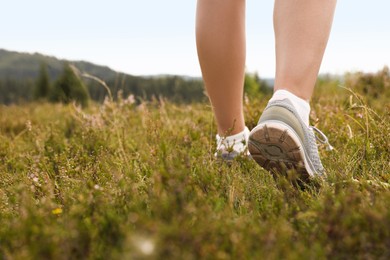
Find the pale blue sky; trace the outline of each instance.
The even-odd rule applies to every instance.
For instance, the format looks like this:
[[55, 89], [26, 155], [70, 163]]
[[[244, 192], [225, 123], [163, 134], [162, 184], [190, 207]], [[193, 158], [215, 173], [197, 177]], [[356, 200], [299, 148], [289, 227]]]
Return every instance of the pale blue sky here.
[[[1, 3], [0, 30], [0, 48], [26, 52], [37, 52], [71, 60], [84, 60], [107, 66], [119, 71], [137, 75], [172, 74], [199, 76], [200, 72], [196, 52], [194, 30], [196, 0], [113, 0], [109, 1], [95, 0], [72, 0], [64, 1], [34, 0], [12, 0]], [[322, 73], [340, 73], [357, 70], [375, 71], [390, 63], [390, 0], [339, 0], [332, 33], [321, 70]], [[274, 77], [274, 44], [272, 24], [273, 1], [247, 0], [247, 70], [251, 72], [257, 71], [262, 77]]]

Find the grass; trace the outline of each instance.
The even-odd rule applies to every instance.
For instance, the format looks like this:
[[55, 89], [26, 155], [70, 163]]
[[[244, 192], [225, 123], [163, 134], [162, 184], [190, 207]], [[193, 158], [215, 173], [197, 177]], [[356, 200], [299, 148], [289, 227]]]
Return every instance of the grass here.
[[[294, 188], [285, 177], [274, 178], [248, 158], [238, 158], [230, 166], [213, 158], [215, 128], [210, 107], [206, 104], [179, 105], [162, 101], [146, 102], [136, 105], [130, 100], [107, 101], [102, 105], [93, 105], [84, 111], [71, 105], [33, 104], [0, 107], [0, 259], [263, 259], [314, 259], [335, 258], [388, 259], [390, 255], [390, 119], [390, 108], [388, 100], [379, 100], [371, 106], [366, 105], [364, 98], [345, 89], [330, 86], [319, 88], [312, 102], [311, 121], [327, 134], [336, 151], [328, 153], [322, 146], [319, 150], [329, 176], [318, 185], [309, 185], [303, 190]], [[268, 98], [245, 101], [245, 111], [248, 127], [254, 127]]]

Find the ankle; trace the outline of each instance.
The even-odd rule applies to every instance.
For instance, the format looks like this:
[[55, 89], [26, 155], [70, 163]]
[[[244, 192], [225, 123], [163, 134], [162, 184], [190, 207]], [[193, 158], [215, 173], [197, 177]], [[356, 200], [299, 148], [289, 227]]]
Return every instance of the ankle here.
[[296, 109], [302, 120], [307, 126], [309, 125], [310, 105], [308, 101], [301, 98], [287, 90], [283, 89], [278, 89], [280, 90], [275, 91], [270, 101], [289, 99], [292, 103], [295, 109]]
[[224, 137], [233, 136], [243, 132], [244, 131], [246, 127], [245, 124], [239, 125], [240, 126], [236, 126], [225, 128], [218, 128], [218, 135], [222, 137]]
[[250, 131], [245, 125], [244, 129], [240, 132], [233, 135], [225, 136], [221, 136], [218, 134], [216, 135], [217, 145], [217, 150], [233, 148], [232, 149], [238, 152], [242, 152], [246, 149], [246, 145], [248, 141]]

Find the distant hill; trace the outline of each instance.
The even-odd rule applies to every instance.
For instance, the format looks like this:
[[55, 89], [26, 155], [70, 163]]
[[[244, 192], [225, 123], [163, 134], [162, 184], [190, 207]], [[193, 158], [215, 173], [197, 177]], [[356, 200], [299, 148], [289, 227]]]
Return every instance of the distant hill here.
[[0, 78], [10, 78], [22, 80], [34, 79], [37, 77], [41, 63], [46, 63], [50, 79], [56, 79], [62, 70], [65, 62], [68, 62], [74, 65], [81, 71], [85, 72], [103, 79], [108, 80], [116, 77], [119, 73], [106, 66], [100, 66], [89, 62], [81, 61], [70, 61], [58, 59], [54, 57], [44, 55], [37, 53], [34, 54], [17, 52], [0, 49]]
[[[49, 77], [51, 82], [54, 82], [62, 72], [65, 63], [71, 63], [81, 71], [99, 78], [105, 81], [115, 98], [120, 90], [125, 97], [132, 94], [139, 100], [149, 100], [155, 97], [163, 97], [173, 101], [184, 102], [191, 102], [205, 99], [203, 84], [200, 78], [165, 75], [142, 77], [117, 72], [106, 66], [101, 66], [85, 61], [72, 61], [62, 60], [55, 57], [48, 56], [37, 53], [24, 53], [0, 49], [0, 104], [8, 104], [22, 102], [31, 101], [34, 85], [36, 80], [42, 63], [46, 64]], [[103, 101], [107, 93], [106, 89], [95, 81], [83, 78], [86, 84], [91, 98], [96, 101]]]
[[[137, 100], [149, 100], [157, 97], [163, 97], [172, 101], [183, 102], [190, 102], [206, 100], [204, 93], [204, 87], [201, 78], [170, 75], [145, 76], [141, 77], [117, 72], [106, 66], [101, 66], [85, 61], [71, 61], [58, 59], [58, 58], [37, 53], [24, 53], [0, 49], [0, 104], [7, 104], [30, 101], [33, 99], [32, 95], [36, 80], [42, 63], [46, 65], [50, 80], [53, 83], [63, 71], [64, 64], [68, 63], [72, 64], [80, 70], [103, 80], [107, 83], [113, 96], [116, 97], [119, 91], [126, 97], [131, 94], [135, 96]], [[83, 78], [92, 99], [101, 102], [107, 95], [107, 90], [97, 82], [89, 79]], [[255, 77], [259, 84], [263, 86], [266, 92], [270, 92], [269, 87], [273, 85], [273, 79], [261, 79]]]

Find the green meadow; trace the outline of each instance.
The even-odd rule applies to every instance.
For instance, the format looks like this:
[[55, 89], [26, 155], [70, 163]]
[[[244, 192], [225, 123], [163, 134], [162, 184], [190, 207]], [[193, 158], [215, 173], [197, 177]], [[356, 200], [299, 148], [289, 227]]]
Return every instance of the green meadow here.
[[[162, 99], [134, 102], [131, 96], [114, 100], [107, 99], [101, 104], [91, 102], [87, 108], [81, 108], [73, 104], [56, 104], [39, 102], [16, 105], [0, 106], [0, 259], [326, 259], [390, 259], [390, 82], [387, 71], [387, 78], [380, 78], [383, 89], [369, 86], [380, 76], [371, 78], [363, 76], [341, 81], [319, 80], [312, 102], [311, 123], [323, 131], [336, 149], [330, 152], [320, 145], [320, 154], [327, 173], [326, 178], [313, 180], [302, 187], [293, 186], [289, 177], [271, 175], [249, 158], [238, 158], [229, 165], [214, 158], [216, 128], [210, 105], [204, 102], [181, 104]], [[248, 127], [254, 127], [270, 96], [264, 95], [245, 98], [245, 114]]]

